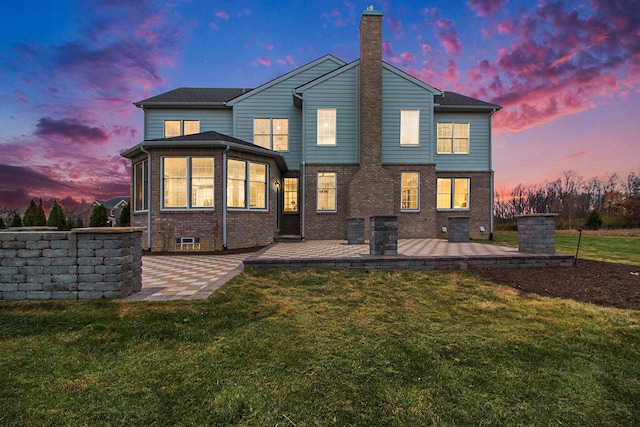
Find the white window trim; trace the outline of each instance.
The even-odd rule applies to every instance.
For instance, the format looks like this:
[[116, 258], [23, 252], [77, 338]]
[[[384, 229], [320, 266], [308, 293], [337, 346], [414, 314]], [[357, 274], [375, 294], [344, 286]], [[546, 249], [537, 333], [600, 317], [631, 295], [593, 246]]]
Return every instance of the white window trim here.
[[[400, 176], [401, 182], [400, 206], [401, 212], [420, 212], [420, 178], [421, 176], [419, 171], [402, 171]], [[417, 192], [417, 208], [403, 208], [402, 205], [402, 173], [413, 173], [417, 174], [417, 187], [415, 187]]]
[[[316, 213], [333, 213], [337, 212], [337, 186], [338, 174], [335, 172], [324, 171], [316, 173]], [[334, 194], [334, 204], [333, 202], [334, 208], [332, 209], [319, 209], [320, 190], [319, 183], [320, 179], [320, 174], [334, 174], [334, 188], [333, 186]]]
[[[459, 122], [441, 121], [436, 123], [436, 155], [469, 155], [471, 150], [471, 129], [470, 122]], [[466, 124], [468, 127], [469, 136], [468, 134], [468, 147], [467, 152], [461, 153], [455, 153], [455, 124]], [[452, 128], [451, 145], [451, 151], [446, 152], [442, 152], [438, 151], [438, 140], [440, 139], [438, 135], [438, 124], [451, 124]]]
[[[333, 147], [337, 145], [338, 136], [337, 109], [335, 108], [318, 108], [316, 111], [316, 145], [319, 146]], [[320, 118], [320, 111], [333, 111], [334, 115], [334, 141], [333, 143], [320, 143], [320, 128], [319, 124]]]
[[[269, 146], [268, 148], [274, 151], [283, 153], [290, 151], [290, 121], [288, 117], [253, 117], [253, 141], [254, 145], [261, 146], [255, 143], [255, 135], [256, 137], [255, 128], [255, 120], [269, 120]], [[274, 120], [287, 120], [287, 150], [274, 150], [274, 128], [273, 124]]]
[[[420, 109], [401, 109], [400, 112], [400, 138], [399, 142], [401, 147], [420, 147]], [[416, 112], [418, 116], [417, 119], [417, 142], [408, 144], [403, 144], [403, 121], [402, 117], [404, 112]]]
[[[163, 132], [164, 138], [172, 138], [185, 135], [184, 132], [184, 123], [185, 121], [192, 122], [197, 122], [198, 124], [198, 130], [197, 134], [201, 132], [200, 126], [201, 122], [201, 120], [197, 119], [165, 119], [163, 123]], [[179, 135], [171, 136], [166, 136], [166, 122], [180, 122], [180, 126]]]
[[[161, 156], [161, 162], [160, 181], [161, 179], [160, 197], [161, 211], [208, 211], [215, 210], [215, 157], [207, 156]], [[187, 180], [186, 207], [165, 207], [165, 201], [164, 188], [165, 184], [164, 179], [164, 158], [187, 158], [186, 182]], [[213, 195], [212, 206], [200, 206], [192, 207], [192, 185], [191, 158], [208, 158], [213, 159], [213, 169], [212, 174], [214, 194]]]
[[[442, 177], [436, 179], [436, 207], [438, 212], [446, 212], [455, 211], [459, 212], [464, 211], [469, 211], [471, 208], [471, 179], [468, 177]], [[437, 182], [441, 179], [446, 179], [451, 181], [451, 189], [450, 198], [451, 208], [437, 208], [438, 193]], [[453, 207], [454, 205], [455, 191], [455, 179], [467, 179], [467, 186], [468, 190], [467, 195], [467, 207], [463, 208], [457, 208]]]
[[[227, 203], [227, 210], [234, 211], [268, 212], [270, 203], [270, 193], [269, 188], [270, 178], [270, 173], [269, 164], [260, 162], [253, 162], [248, 160], [228, 157], [226, 161], [232, 160], [245, 163], [245, 206], [241, 207], [229, 206]], [[250, 207], [251, 203], [250, 198], [250, 185], [251, 181], [250, 176], [250, 164], [259, 164], [265, 166], [265, 208], [254, 208]], [[223, 185], [228, 186], [227, 181]], [[228, 188], [224, 193], [228, 194]], [[226, 164], [224, 168], [228, 168]]]
[[[133, 213], [144, 212], [148, 212], [149, 201], [148, 198], [148, 186], [150, 185], [149, 181], [148, 172], [148, 158], [134, 164], [133, 171], [133, 179], [134, 183], [133, 188]], [[142, 209], [135, 209], [138, 201], [137, 190], [137, 183], [141, 178], [142, 184], [142, 199], [140, 204], [142, 207]], [[141, 164], [142, 177], [138, 178], [137, 173], [138, 168], [136, 167]], [[147, 187], [144, 186], [145, 179], [146, 177]]]

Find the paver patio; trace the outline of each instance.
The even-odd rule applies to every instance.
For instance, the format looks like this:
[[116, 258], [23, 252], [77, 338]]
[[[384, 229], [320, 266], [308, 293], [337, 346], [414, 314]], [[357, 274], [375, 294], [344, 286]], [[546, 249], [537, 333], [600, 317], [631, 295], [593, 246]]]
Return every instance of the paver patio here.
[[253, 253], [222, 255], [169, 255], [165, 256], [147, 255], [143, 257], [142, 278], [142, 291], [126, 298], [125, 301], [155, 301], [185, 299], [205, 299], [226, 282], [243, 270], [244, 265], [261, 267], [324, 268], [356, 267], [373, 268], [380, 266], [388, 268], [430, 268], [428, 262], [439, 262], [446, 268], [469, 268], [474, 265], [479, 268], [513, 262], [515, 266], [524, 263], [537, 263], [539, 267], [550, 260], [567, 263], [573, 258], [569, 255], [541, 256], [520, 253], [517, 248], [504, 247], [481, 243], [452, 243], [438, 239], [404, 239], [398, 241], [398, 257], [371, 257], [368, 244], [349, 245], [343, 240], [328, 240], [276, 243]]

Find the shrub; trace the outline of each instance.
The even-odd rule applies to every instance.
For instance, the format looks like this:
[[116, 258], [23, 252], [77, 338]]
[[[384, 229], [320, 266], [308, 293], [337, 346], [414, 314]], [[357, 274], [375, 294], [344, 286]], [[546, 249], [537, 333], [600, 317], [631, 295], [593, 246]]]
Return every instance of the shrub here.
[[591, 210], [588, 215], [586, 219], [585, 226], [586, 229], [593, 230], [597, 230], [601, 228], [603, 223], [602, 219], [600, 217], [599, 213], [595, 210]]
[[106, 207], [100, 204], [96, 204], [93, 208], [91, 213], [89, 227], [107, 227], [108, 215]]
[[67, 229], [67, 223], [64, 212], [63, 213], [62, 207], [58, 204], [56, 200], [54, 199], [53, 203], [50, 210], [49, 217], [47, 220], [47, 226], [55, 227], [59, 230], [63, 230]]
[[123, 208], [118, 219], [117, 227], [129, 227], [131, 223], [130, 220], [130, 206], [128, 202]]
[[22, 222], [25, 227], [40, 226], [46, 226], [46, 217], [44, 213], [42, 206], [42, 201], [40, 198], [37, 206], [33, 200], [31, 200], [24, 214]]
[[14, 211], [13, 213], [13, 217], [11, 222], [10, 227], [22, 227], [23, 225], [22, 219], [17, 211]]
[[0, 215], [0, 229], [2, 229], [6, 228], [6, 225], [3, 218]]

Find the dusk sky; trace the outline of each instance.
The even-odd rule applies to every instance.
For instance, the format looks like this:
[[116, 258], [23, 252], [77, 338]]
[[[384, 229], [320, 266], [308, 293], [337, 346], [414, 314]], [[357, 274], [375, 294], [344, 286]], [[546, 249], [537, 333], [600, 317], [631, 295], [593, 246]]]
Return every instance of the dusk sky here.
[[358, 26], [362, 11], [370, 4], [383, 12], [384, 60], [439, 89], [458, 92], [504, 106], [494, 117], [493, 162], [497, 190], [556, 179], [569, 169], [587, 178], [640, 171], [640, 0], [579, 0], [562, 2], [501, 0], [363, 1], [222, 1], [188, 0], [140, 1], [125, 0], [35, 1], [4, 3], [0, 42], [0, 207], [26, 207], [30, 198], [57, 198], [65, 208], [74, 209], [78, 202], [129, 194], [129, 162], [118, 154], [142, 140], [143, 112], [131, 103], [179, 87], [256, 87], [328, 53], [350, 63], [359, 56]]

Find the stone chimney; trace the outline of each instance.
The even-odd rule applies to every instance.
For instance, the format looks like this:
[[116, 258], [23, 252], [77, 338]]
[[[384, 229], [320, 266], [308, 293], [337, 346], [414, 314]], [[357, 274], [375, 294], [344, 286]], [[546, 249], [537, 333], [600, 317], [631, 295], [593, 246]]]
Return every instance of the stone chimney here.
[[382, 21], [383, 13], [370, 6], [361, 15], [360, 30], [359, 99], [359, 124], [360, 166], [349, 183], [349, 217], [354, 218], [364, 218], [365, 230], [365, 239], [369, 239], [369, 219], [373, 216], [384, 216], [393, 215], [396, 202], [395, 193], [395, 183], [389, 172], [382, 167]]

